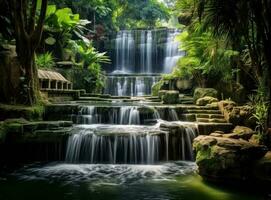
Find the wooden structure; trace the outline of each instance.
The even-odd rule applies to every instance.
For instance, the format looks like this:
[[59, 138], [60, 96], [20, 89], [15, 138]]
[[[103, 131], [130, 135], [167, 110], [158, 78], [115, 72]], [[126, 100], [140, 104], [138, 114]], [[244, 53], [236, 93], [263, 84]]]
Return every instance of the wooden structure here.
[[40, 87], [41, 90], [72, 90], [73, 88], [73, 87], [72, 83], [59, 73], [54, 71], [44, 70], [40, 70], [39, 68], [38, 73], [38, 75]]

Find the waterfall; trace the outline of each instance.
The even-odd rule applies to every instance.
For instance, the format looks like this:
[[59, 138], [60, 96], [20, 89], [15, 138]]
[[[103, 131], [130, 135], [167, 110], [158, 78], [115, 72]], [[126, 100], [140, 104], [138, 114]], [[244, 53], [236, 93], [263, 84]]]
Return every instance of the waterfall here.
[[169, 108], [169, 119], [172, 121], [178, 121], [179, 119], [178, 115], [175, 109], [173, 108]]
[[171, 73], [173, 68], [174, 67], [175, 67], [178, 61], [184, 53], [179, 50], [179, 42], [175, 39], [178, 34], [181, 33], [177, 30], [173, 30], [175, 31], [169, 31], [167, 34], [167, 39], [165, 56], [164, 63], [164, 73]]
[[152, 35], [152, 31], [148, 30], [150, 31], [147, 31], [146, 49], [146, 71], [144, 72], [151, 73], [152, 71], [152, 54], [153, 54], [152, 50], [153, 42]]
[[116, 64], [117, 70], [123, 72], [121, 73], [126, 73], [131, 71], [134, 67], [134, 60], [135, 44], [134, 37], [132, 31], [125, 30], [117, 33], [116, 42], [115, 40], [116, 50]]
[[181, 126], [178, 132], [172, 135], [171, 133], [159, 131], [158, 126], [144, 127], [137, 126], [117, 125], [115, 127], [102, 125], [100, 126], [80, 126], [74, 127], [73, 133], [68, 140], [66, 152], [66, 162], [79, 163], [83, 162], [88, 163], [109, 163], [114, 164], [118, 163], [137, 164], [153, 164], [162, 161], [166, 161], [172, 159], [189, 160], [193, 160], [192, 143], [195, 136], [196, 138], [196, 131], [192, 127], [186, 126]]
[[120, 124], [140, 124], [140, 117], [139, 112], [136, 107], [130, 107], [124, 106], [126, 107], [121, 107], [120, 110]]
[[127, 124], [136, 125], [141, 124], [140, 115], [140, 111], [139, 113], [138, 107], [129, 106], [115, 107], [104, 107], [86, 106], [82, 106], [76, 116], [76, 120], [75, 120], [77, 124], [124, 124], [122, 125]]
[[120, 75], [112, 74], [107, 77], [105, 93], [110, 94], [116, 96], [139, 96], [150, 95], [152, 86], [160, 80], [162, 78], [159, 76], [142, 75], [138, 76], [126, 76]]
[[[86, 128], [78, 127], [74, 129], [75, 133], [69, 137], [67, 146], [66, 155], [66, 161], [74, 163], [82, 162], [95, 163], [124, 163], [137, 164], [144, 163], [151, 164], [155, 162], [159, 161], [160, 152], [162, 148], [161, 137], [157, 135], [153, 135], [149, 133], [139, 134], [135, 133], [125, 134], [120, 133], [118, 134], [103, 134], [105, 135], [95, 133], [95, 128]], [[168, 146], [163, 148], [168, 148]]]
[[141, 72], [143, 73], [147, 71], [146, 66], [146, 46], [145, 42], [146, 40], [145, 31], [142, 31], [140, 35], [140, 62]]

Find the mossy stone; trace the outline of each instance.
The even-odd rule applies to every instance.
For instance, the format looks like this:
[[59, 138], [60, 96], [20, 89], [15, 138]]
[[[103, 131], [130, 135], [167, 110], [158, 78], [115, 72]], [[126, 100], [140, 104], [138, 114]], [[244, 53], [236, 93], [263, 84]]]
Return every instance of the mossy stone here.
[[179, 103], [179, 91], [171, 90], [167, 91], [166, 91], [162, 98], [164, 104], [175, 104]]
[[195, 102], [200, 98], [202, 98], [206, 96], [215, 97], [213, 98], [218, 98], [218, 94], [217, 90], [216, 90], [212, 88], [196, 88], [194, 92], [194, 97], [193, 95], [194, 101]]

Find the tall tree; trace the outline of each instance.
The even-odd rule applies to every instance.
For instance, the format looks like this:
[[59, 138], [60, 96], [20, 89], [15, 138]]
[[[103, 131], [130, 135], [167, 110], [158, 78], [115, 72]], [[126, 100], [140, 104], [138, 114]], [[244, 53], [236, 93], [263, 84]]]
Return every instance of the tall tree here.
[[[38, 76], [37, 69], [35, 63], [35, 51], [39, 44], [43, 30], [43, 26], [46, 14], [47, 4], [47, 0], [42, 0], [40, 7], [38, 6], [39, 2], [38, 0], [7, 0], [11, 14], [12, 22], [14, 26], [14, 31], [16, 42], [16, 50], [18, 58], [22, 72], [22, 77], [24, 77], [25, 88], [24, 89], [26, 94], [24, 98], [21, 103], [29, 105], [33, 105], [37, 102], [39, 93], [38, 92]], [[38, 18], [36, 16], [36, 12], [40, 12]]]

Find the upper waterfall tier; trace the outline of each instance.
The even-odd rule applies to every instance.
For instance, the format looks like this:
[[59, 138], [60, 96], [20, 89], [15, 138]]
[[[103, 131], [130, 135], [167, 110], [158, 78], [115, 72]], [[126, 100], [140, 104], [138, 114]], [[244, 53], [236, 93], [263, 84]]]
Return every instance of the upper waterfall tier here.
[[107, 51], [109, 51], [113, 62], [111, 68], [106, 70], [111, 73], [121, 73], [125, 74], [130, 73], [142, 73], [146, 74], [157, 73], [170, 73], [180, 57], [183, 55], [183, 52], [179, 50], [179, 42], [175, 40], [180, 31], [176, 29], [155, 29], [153, 30], [123, 30], [118, 32], [113, 40], [111, 49]]

